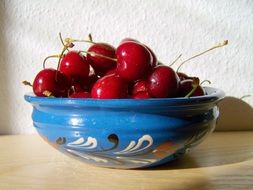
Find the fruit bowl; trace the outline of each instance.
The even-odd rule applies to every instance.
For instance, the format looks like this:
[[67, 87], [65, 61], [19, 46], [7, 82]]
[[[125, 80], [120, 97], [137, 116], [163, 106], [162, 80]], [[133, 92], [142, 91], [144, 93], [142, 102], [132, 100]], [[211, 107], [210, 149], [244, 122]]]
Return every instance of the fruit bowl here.
[[184, 155], [188, 150], [197, 145], [209, 134], [214, 130], [219, 113], [217, 105], [218, 101], [224, 97], [224, 92], [219, 89], [208, 87], [203, 87], [208, 95], [186, 98], [156, 98], [136, 100], [137, 99], [90, 99], [60, 98], [40, 97], [30, 94], [25, 94], [25, 100], [33, 105], [32, 117], [34, 126], [43, 139], [57, 149], [66, 154], [83, 161], [97, 166], [113, 168], [143, 168], [157, 166], [178, 158]]

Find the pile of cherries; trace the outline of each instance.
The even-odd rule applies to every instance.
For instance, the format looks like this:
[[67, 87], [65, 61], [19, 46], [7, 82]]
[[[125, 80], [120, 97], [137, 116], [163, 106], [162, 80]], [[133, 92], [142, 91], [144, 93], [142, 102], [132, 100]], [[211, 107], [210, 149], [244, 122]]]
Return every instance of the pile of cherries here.
[[[107, 43], [98, 43], [93, 41], [91, 35], [89, 35], [89, 40], [75, 40], [70, 38], [62, 39], [63, 49], [61, 54], [47, 57], [44, 62], [44, 67], [36, 76], [32, 84], [25, 81], [24, 83], [32, 86], [34, 94], [41, 97], [55, 97], [78, 98], [113, 99], [131, 98], [135, 99], [158, 98], [185, 97], [198, 96], [206, 95], [200, 83], [198, 77], [191, 77], [183, 73], [175, 71], [171, 66], [167, 66], [159, 62], [154, 52], [146, 45], [134, 39], [128, 38], [121, 41], [117, 48]], [[49, 68], [45, 68], [45, 62], [52, 57], [58, 58], [58, 64], [57, 69]], [[75, 42], [86, 42], [91, 44], [87, 50], [73, 50]], [[200, 54], [202, 54], [212, 49], [226, 45], [228, 41], [224, 41], [224, 43], [214, 47]], [[191, 59], [191, 58], [181, 63], [181, 65], [185, 62]]]

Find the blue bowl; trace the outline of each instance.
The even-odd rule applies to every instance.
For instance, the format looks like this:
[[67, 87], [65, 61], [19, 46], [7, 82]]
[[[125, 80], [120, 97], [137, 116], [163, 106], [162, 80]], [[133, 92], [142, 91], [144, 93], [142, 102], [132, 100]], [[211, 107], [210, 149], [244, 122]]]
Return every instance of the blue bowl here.
[[40, 135], [50, 144], [62, 152], [88, 163], [103, 167], [118, 168], [140, 168], [157, 166], [180, 157], [189, 149], [197, 145], [210, 133], [214, 130], [219, 113], [217, 106], [217, 102], [224, 97], [224, 92], [216, 88], [205, 87], [207, 95], [203, 96], [187, 98], [144, 99], [140, 100], [130, 99], [112, 99], [108, 100], [86, 99], [62, 98], [53, 98], [37, 97], [31, 94], [25, 95], [25, 100], [32, 104], [33, 108], [32, 119], [35, 127]]

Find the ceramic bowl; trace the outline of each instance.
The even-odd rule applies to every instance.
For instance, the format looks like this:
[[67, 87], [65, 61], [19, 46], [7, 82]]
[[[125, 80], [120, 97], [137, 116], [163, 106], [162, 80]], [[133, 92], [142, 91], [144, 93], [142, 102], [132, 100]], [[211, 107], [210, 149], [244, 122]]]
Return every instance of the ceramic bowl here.
[[55, 98], [37, 97], [31, 94], [25, 95], [25, 100], [32, 104], [33, 108], [32, 117], [33, 123], [39, 134], [51, 145], [67, 155], [71, 155], [85, 162], [99, 166], [114, 168], [141, 168], [157, 166], [178, 158], [182, 156], [189, 149], [197, 145], [210, 133], [214, 130], [219, 113], [217, 106], [217, 102], [224, 97], [223, 91], [213, 88], [205, 87], [207, 95], [203, 96], [186, 98], [141, 99], [143, 100], [129, 99], [112, 99], [108, 100], [88, 99], [60, 98]]

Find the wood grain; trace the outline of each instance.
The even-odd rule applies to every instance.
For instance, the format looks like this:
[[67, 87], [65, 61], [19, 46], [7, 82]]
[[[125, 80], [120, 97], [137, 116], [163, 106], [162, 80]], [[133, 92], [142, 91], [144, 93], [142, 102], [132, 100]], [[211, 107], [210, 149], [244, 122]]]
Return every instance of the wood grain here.
[[49, 146], [37, 135], [0, 136], [0, 190], [25, 189], [61, 190], [70, 189], [81, 190], [90, 189], [105, 189], [143, 189], [154, 190], [159, 189], [164, 190], [171, 189], [175, 190], [192, 189], [208, 190], [213, 189], [227, 189], [231, 190], [236, 189], [253, 189], [253, 132], [216, 132], [210, 136], [199, 146], [190, 152], [183, 158], [163, 166], [150, 169], [140, 170], [124, 170], [100, 168], [82, 163], [66, 156]]

